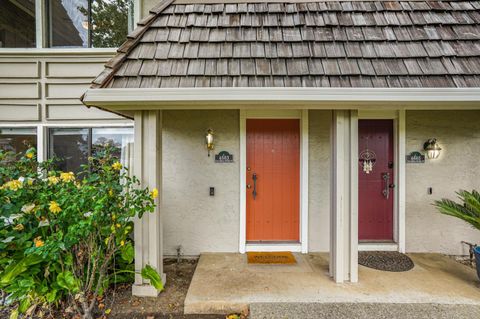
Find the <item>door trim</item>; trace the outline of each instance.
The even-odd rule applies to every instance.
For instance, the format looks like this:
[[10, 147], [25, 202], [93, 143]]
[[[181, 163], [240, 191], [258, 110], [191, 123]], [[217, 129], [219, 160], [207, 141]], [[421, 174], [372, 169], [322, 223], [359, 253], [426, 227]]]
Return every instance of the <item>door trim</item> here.
[[[308, 110], [247, 110], [241, 109], [240, 114], [240, 208], [239, 252], [244, 253], [247, 251], [277, 251], [281, 250], [294, 251], [300, 251], [303, 253], [308, 253], [308, 133]], [[247, 118], [250, 119], [300, 119], [300, 202], [300, 244], [293, 244], [291, 245], [283, 243], [273, 244], [247, 244], [246, 239], [246, 122]]]
[[405, 194], [406, 180], [405, 173], [406, 165], [405, 160], [406, 150], [405, 152], [406, 138], [405, 110], [394, 110], [390, 111], [382, 110], [359, 110], [358, 117], [359, 120], [366, 119], [392, 119], [393, 123], [394, 155], [395, 163], [399, 163], [395, 167], [395, 174], [394, 182], [396, 186], [394, 194], [393, 227], [394, 243], [363, 243], [359, 242], [359, 250], [382, 250], [389, 251], [393, 250], [405, 253]]

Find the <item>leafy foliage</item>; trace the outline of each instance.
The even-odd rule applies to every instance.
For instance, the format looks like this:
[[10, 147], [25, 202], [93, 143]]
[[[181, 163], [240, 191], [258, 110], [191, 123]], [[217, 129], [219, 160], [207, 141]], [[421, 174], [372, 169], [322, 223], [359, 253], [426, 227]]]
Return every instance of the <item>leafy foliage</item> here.
[[[97, 48], [116, 47], [120, 46], [125, 41], [128, 30], [128, 14], [129, 8], [132, 4], [132, 0], [90, 0], [91, 2], [92, 40], [92, 46]], [[85, 16], [89, 16], [87, 8], [79, 7], [80, 12]]]
[[439, 209], [440, 213], [458, 218], [468, 223], [473, 227], [480, 230], [480, 193], [475, 190], [469, 192], [464, 190], [460, 190], [457, 194], [459, 199], [462, 201], [459, 203], [449, 199], [443, 199], [435, 202], [434, 205]]
[[[7, 302], [16, 306], [12, 316], [42, 312], [52, 306], [64, 303], [84, 318], [91, 318], [98, 300], [111, 284], [131, 280], [133, 273], [134, 248], [131, 236], [133, 229], [133, 219], [154, 211], [157, 189], [141, 188], [138, 179], [129, 176], [128, 172], [112, 154], [112, 148], [101, 149], [76, 176], [73, 172], [60, 172], [55, 170], [53, 160], [37, 164], [35, 151], [32, 147], [23, 154], [13, 154], [0, 151], [0, 289], [8, 294]], [[161, 278], [153, 268], [149, 266], [140, 272], [159, 290], [163, 289]]]

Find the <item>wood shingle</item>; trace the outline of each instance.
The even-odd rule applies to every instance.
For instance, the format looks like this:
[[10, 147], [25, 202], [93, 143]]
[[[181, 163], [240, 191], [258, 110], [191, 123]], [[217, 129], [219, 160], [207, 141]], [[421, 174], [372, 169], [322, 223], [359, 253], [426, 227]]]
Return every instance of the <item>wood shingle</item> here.
[[359, 1], [263, 2], [194, 3], [182, 4], [170, 0], [159, 3], [129, 36], [127, 40], [118, 50], [118, 54], [105, 65], [106, 69], [94, 80], [95, 87], [133, 88], [138, 87], [162, 87], [289, 86], [316, 87], [348, 86], [357, 87], [467, 87], [480, 85], [480, 1]]

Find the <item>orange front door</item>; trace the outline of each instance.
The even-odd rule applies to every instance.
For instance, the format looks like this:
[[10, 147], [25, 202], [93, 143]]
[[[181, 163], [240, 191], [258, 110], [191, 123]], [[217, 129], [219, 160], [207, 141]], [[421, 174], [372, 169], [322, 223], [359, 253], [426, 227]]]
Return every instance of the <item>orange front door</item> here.
[[300, 124], [298, 119], [248, 119], [246, 127], [247, 158], [246, 179], [247, 188], [246, 192], [247, 200], [246, 204], [247, 212], [247, 241], [253, 242], [266, 241], [299, 241], [300, 157]]

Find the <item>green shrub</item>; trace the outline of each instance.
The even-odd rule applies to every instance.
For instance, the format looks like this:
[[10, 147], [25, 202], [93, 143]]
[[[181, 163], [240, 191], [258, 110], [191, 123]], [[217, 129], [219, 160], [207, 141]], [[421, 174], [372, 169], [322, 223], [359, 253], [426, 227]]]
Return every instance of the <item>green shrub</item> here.
[[[7, 293], [7, 303], [14, 309], [10, 317], [44, 313], [56, 305], [65, 305], [84, 318], [91, 318], [96, 309], [97, 297], [102, 296], [111, 284], [132, 279], [134, 251], [131, 235], [133, 228], [133, 219], [154, 210], [154, 199], [159, 191], [141, 188], [138, 179], [128, 176], [128, 172], [111, 154], [111, 149], [106, 148], [88, 162], [78, 174], [55, 171], [52, 160], [37, 164], [35, 149], [28, 149], [25, 154], [11, 154], [0, 151], [0, 289]], [[149, 266], [142, 270], [142, 276], [149, 279], [159, 290], [163, 289], [159, 274]]]
[[435, 201], [434, 206], [436, 206], [440, 213], [458, 218], [466, 222], [476, 229], [480, 230], [480, 193], [474, 190], [470, 192], [463, 190], [456, 193], [461, 202], [461, 204], [449, 199], [444, 199]]

